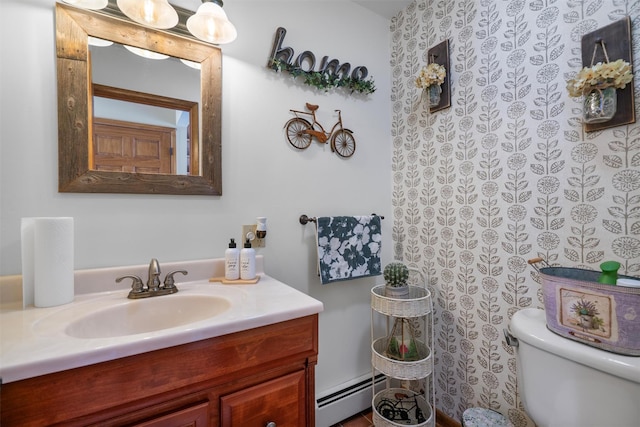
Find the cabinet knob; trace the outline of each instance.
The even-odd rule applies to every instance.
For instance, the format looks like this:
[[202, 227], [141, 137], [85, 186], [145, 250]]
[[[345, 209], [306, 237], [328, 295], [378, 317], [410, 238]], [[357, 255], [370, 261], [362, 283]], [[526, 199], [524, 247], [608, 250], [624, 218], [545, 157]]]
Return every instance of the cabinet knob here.
[[268, 422], [266, 426], [267, 427], [275, 427], [277, 426], [275, 422]]

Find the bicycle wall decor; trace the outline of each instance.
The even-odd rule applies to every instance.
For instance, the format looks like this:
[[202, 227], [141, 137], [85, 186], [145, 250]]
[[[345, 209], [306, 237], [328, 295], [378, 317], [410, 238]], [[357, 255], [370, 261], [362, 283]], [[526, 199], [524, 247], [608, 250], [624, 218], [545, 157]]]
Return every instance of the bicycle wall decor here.
[[[308, 103], [304, 104], [309, 111], [289, 110], [296, 116], [289, 120], [285, 125], [287, 139], [292, 146], [300, 150], [305, 149], [311, 144], [312, 137], [316, 138], [321, 144], [330, 141], [331, 150], [336, 152], [340, 157], [346, 158], [350, 157], [354, 154], [356, 146], [355, 139], [351, 130], [343, 127], [341, 114], [341, 110], [334, 110], [338, 115], [338, 120], [327, 133], [324, 128], [317, 120], [315, 112], [320, 106]], [[308, 116], [311, 120], [299, 116], [301, 115]]]

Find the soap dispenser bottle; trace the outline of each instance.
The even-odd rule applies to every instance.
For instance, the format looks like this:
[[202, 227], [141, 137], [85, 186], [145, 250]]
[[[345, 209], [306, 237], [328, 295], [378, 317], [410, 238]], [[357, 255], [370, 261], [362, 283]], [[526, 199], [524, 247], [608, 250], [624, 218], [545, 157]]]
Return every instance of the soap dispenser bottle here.
[[240, 252], [240, 278], [244, 280], [250, 280], [255, 279], [256, 275], [255, 266], [255, 251], [252, 247], [249, 239], [245, 239], [244, 248]]
[[225, 279], [230, 280], [236, 280], [240, 278], [240, 251], [237, 247], [234, 239], [232, 237], [229, 244], [228, 248], [225, 252]]

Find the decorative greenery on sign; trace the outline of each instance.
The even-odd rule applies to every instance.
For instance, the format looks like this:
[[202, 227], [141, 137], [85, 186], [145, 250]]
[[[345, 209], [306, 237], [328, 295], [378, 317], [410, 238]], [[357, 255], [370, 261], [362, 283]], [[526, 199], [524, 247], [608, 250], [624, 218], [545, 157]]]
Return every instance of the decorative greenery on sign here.
[[369, 94], [375, 92], [376, 88], [372, 77], [366, 80], [349, 77], [340, 77], [326, 72], [312, 71], [306, 71], [301, 68], [288, 63], [283, 60], [277, 58], [271, 60], [269, 65], [275, 72], [288, 71], [294, 78], [299, 77], [303, 77], [304, 83], [315, 88], [326, 91], [335, 88], [344, 88], [352, 92], [357, 92], [365, 94]]

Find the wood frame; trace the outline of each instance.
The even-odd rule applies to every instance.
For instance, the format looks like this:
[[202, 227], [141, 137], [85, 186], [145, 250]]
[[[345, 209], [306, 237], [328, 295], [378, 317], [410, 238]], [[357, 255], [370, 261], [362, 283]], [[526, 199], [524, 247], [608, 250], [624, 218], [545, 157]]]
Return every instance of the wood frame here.
[[[58, 116], [59, 192], [215, 195], [222, 195], [221, 146], [221, 53], [219, 48], [197, 40], [163, 31], [143, 27], [132, 22], [98, 13], [56, 3], [56, 39], [58, 95]], [[162, 175], [95, 171], [89, 169], [89, 157], [92, 114], [91, 109], [91, 87], [88, 35], [201, 63], [201, 107], [202, 111], [201, 142], [201, 176]]]
[[[629, 16], [585, 35], [581, 38], [582, 62], [584, 67], [592, 66], [592, 57], [594, 63], [606, 62], [603, 49], [599, 48], [594, 52], [594, 47], [601, 42], [605, 44], [610, 62], [621, 59], [633, 65], [631, 38], [631, 22]], [[583, 123], [584, 131], [591, 132], [627, 124], [635, 123], [635, 112], [634, 79], [623, 89], [616, 89], [617, 103], [617, 109], [613, 118], [605, 122], [588, 124]]]
[[440, 102], [437, 106], [431, 107], [429, 108], [430, 114], [440, 110], [448, 108], [451, 106], [451, 88], [450, 77], [451, 73], [449, 57], [449, 43], [447, 38], [445, 40], [429, 49], [428, 48], [427, 55], [428, 63], [436, 63], [443, 66], [446, 71], [446, 76], [444, 81], [441, 86], [442, 90]]

